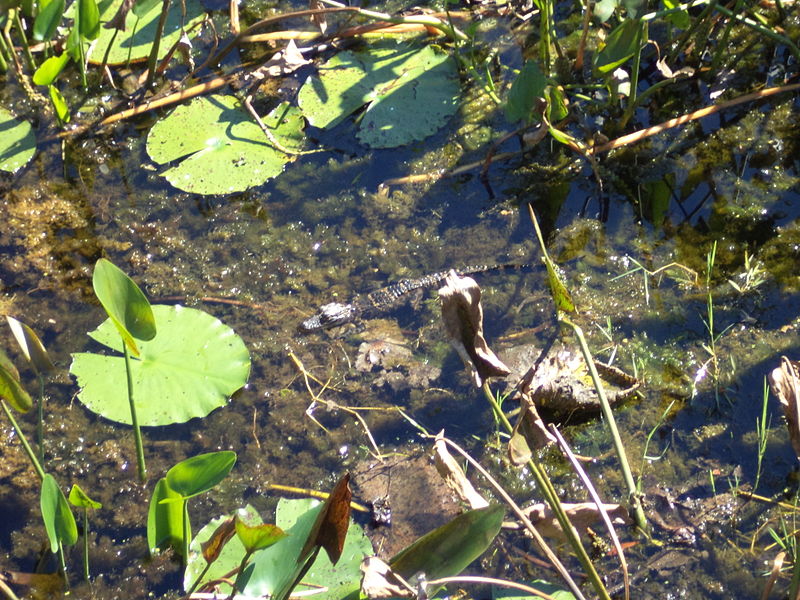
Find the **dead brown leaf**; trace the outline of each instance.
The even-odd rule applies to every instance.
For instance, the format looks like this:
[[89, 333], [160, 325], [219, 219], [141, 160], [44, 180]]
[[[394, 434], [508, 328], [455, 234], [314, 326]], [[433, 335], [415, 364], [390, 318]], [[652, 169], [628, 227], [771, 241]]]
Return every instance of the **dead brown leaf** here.
[[434, 447], [434, 456], [436, 468], [449, 488], [458, 496], [460, 500], [466, 503], [473, 509], [483, 508], [489, 506], [488, 502], [478, 493], [467, 478], [462, 469], [446, 448], [443, 431], [436, 435]]
[[442, 316], [446, 331], [451, 343], [471, 371], [473, 379], [477, 387], [481, 387], [485, 379], [492, 377], [506, 377], [511, 371], [490, 349], [483, 335], [483, 314], [480, 302], [481, 294], [480, 288], [472, 278], [459, 276], [455, 271], [451, 270], [446, 279], [445, 284], [438, 292], [442, 303]]
[[[311, 15], [311, 21], [316, 24], [319, 29], [321, 34], [325, 34], [327, 30], [327, 21], [324, 13], [317, 13]], [[309, 9], [314, 10], [323, 9], [324, 7], [319, 0], [309, 0]]]
[[555, 442], [555, 438], [547, 429], [545, 424], [539, 415], [534, 403], [527, 390], [521, 390], [520, 398], [521, 404], [521, 411], [513, 431], [508, 447], [509, 458], [514, 466], [520, 466], [526, 463], [532, 457], [532, 451], [543, 448]]
[[[541, 535], [553, 539], [565, 540], [563, 529], [549, 506], [543, 503], [537, 503], [530, 507], [524, 508], [523, 511], [533, 524]], [[601, 514], [596, 504], [591, 502], [583, 503], [562, 503], [563, 508], [573, 526], [580, 534], [584, 534], [589, 527], [602, 519]], [[625, 507], [619, 504], [602, 504], [603, 509], [608, 515], [613, 525], [626, 525], [632, 522]]]
[[326, 500], [314, 524], [303, 548], [300, 553], [300, 561], [308, 558], [315, 549], [320, 546], [326, 550], [331, 563], [335, 565], [341, 556], [349, 523], [351, 508], [350, 504], [352, 495], [349, 487], [350, 473], [345, 473], [340, 479]]
[[222, 522], [217, 528], [209, 539], [201, 544], [202, 555], [208, 565], [216, 561], [225, 545], [235, 534], [235, 519], [231, 517]]
[[387, 564], [376, 556], [366, 558], [362, 562], [360, 568], [363, 575], [361, 587], [362, 597], [373, 598], [410, 597], [414, 595], [414, 589], [400, 576], [395, 574]]
[[781, 366], [773, 370], [769, 376], [771, 390], [780, 402], [787, 420], [787, 425], [792, 446], [799, 461], [800, 459], [800, 363], [789, 359], [784, 356], [781, 360]]
[[290, 40], [285, 48], [276, 53], [260, 67], [251, 73], [252, 77], [258, 79], [265, 79], [269, 77], [278, 77], [289, 74], [303, 66], [308, 64], [312, 61], [305, 59], [295, 44], [294, 40]]

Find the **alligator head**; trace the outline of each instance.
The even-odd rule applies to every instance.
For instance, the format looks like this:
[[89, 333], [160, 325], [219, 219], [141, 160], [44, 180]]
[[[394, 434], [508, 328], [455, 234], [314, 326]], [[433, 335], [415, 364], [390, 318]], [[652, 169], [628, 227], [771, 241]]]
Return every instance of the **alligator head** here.
[[299, 328], [301, 332], [308, 333], [338, 326], [351, 322], [356, 319], [360, 311], [354, 304], [346, 304], [333, 302], [321, 306], [316, 314], [302, 322]]

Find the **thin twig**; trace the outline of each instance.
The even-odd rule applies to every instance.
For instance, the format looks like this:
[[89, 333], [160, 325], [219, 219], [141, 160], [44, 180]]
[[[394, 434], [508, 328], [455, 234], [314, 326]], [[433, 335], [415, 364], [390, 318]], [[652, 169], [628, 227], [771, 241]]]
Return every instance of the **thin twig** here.
[[588, 149], [588, 153], [594, 155], [601, 152], [606, 152], [627, 145], [631, 144], [669, 129], [710, 115], [731, 107], [748, 102], [763, 99], [781, 93], [789, 92], [800, 89], [800, 84], [792, 84], [790, 85], [773, 87], [741, 96], [725, 102], [700, 109], [669, 120], [648, 128], [622, 136], [599, 146]]

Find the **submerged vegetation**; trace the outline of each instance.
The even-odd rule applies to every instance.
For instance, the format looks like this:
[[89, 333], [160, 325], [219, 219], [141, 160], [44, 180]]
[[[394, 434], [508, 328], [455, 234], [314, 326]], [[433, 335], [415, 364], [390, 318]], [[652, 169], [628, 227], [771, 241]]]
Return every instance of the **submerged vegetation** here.
[[[800, 318], [797, 78], [800, 19], [796, 3], [688, 2], [437, 2], [413, 9], [397, 5], [344, 6], [333, 0], [233, 3], [227, 9], [194, 1], [2, 0], [0, 19], [0, 311], [8, 317], [0, 351], [2, 424], [0, 596], [114, 598], [123, 586], [166, 597], [287, 598], [299, 591], [328, 600], [456, 594], [539, 597], [586, 598], [687, 596], [714, 598], [797, 595], [800, 579], [796, 540]], [[436, 303], [410, 293], [427, 274], [485, 263], [529, 263], [526, 274], [447, 275]], [[330, 332], [296, 327], [315, 312], [357, 297], [363, 310]], [[378, 315], [370, 289], [408, 301]], [[287, 492], [324, 500], [278, 498]], [[98, 328], [98, 302], [108, 317]]]

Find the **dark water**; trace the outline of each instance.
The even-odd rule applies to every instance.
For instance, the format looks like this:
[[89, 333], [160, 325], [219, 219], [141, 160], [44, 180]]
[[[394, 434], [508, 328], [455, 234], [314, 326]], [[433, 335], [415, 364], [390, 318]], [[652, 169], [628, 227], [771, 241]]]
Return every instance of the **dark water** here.
[[[295, 355], [316, 378], [332, 383], [320, 398], [343, 406], [401, 408], [431, 433], [443, 428], [495, 470], [521, 502], [539, 499], [528, 475], [504, 464], [490, 411], [443, 336], [432, 291], [346, 335], [297, 335], [296, 325], [322, 303], [367, 292], [398, 279], [474, 263], [537, 262], [539, 254], [526, 208], [532, 204], [542, 222], [551, 255], [563, 268], [593, 352], [643, 379], [642, 397], [617, 412], [634, 475], [641, 478], [649, 509], [671, 518], [673, 505], [720, 497], [737, 488], [793, 501], [796, 464], [775, 399], [768, 399], [769, 430], [759, 481], [756, 421], [761, 415], [764, 378], [783, 354], [800, 359], [798, 329], [800, 246], [796, 99], [783, 97], [742, 107], [662, 135], [600, 160], [601, 191], [588, 164], [549, 138], [527, 154], [490, 167], [486, 186], [474, 172], [425, 184], [382, 186], [386, 179], [445, 168], [483, 158], [504, 117], [470, 91], [471, 98], [443, 131], [406, 149], [370, 151], [350, 142], [352, 121], [318, 139], [333, 152], [302, 158], [273, 182], [231, 197], [197, 197], [174, 190], [155, 173], [145, 152], [143, 132], [130, 123], [106, 135], [48, 145], [21, 174], [0, 178], [0, 308], [36, 328], [62, 371], [47, 387], [46, 447], [48, 467], [64, 486], [77, 482], [105, 507], [92, 515], [92, 567], [97, 597], [123, 597], [122, 580], [162, 594], [179, 588], [179, 566], [165, 557], [147, 561], [144, 527], [150, 488], [137, 485], [131, 432], [92, 414], [81, 405], [66, 370], [72, 353], [94, 347], [85, 334], [103, 320], [90, 285], [93, 262], [105, 255], [131, 275], [153, 300], [179, 298], [220, 318], [244, 338], [253, 360], [250, 381], [225, 408], [185, 424], [145, 430], [150, 482], [184, 457], [219, 449], [235, 450], [240, 460], [226, 482], [190, 505], [195, 526], [249, 502], [265, 513], [276, 503], [269, 483], [324, 489], [367, 456], [370, 446], [362, 428], [350, 414], [320, 405], [312, 413], [327, 432], [305, 414], [313, 400], [290, 356]], [[680, 546], [662, 530], [655, 535], [664, 546], [639, 539], [628, 557], [638, 597], [756, 597], [775, 552], [767, 527], [780, 531], [781, 514], [770, 505], [741, 500], [726, 512], [694, 505], [693, 541]], [[3, 419], [0, 544], [4, 568], [25, 573], [35, 570], [45, 538], [38, 510], [38, 483], [8, 425]], [[518, 332], [542, 344], [557, 330], [540, 270], [482, 276], [488, 341], [510, 346]], [[577, 453], [597, 457], [588, 470], [606, 501], [623, 501], [625, 493], [610, 441], [601, 422], [565, 428]], [[416, 428], [394, 411], [362, 413], [381, 451], [413, 452], [420, 446]], [[395, 369], [407, 383], [393, 386], [386, 372], [361, 372], [354, 366], [362, 340], [378, 344], [387, 338], [412, 350], [412, 357]], [[587, 493], [553, 456], [545, 456], [565, 500], [583, 501]], [[646, 116], [653, 122], [707, 103], [701, 86], [673, 99], [669, 109]], [[0, 334], [33, 393], [35, 385], [5, 328]], [[518, 579], [556, 576], [513, 564], [506, 575]], [[3, 80], [2, 103], [19, 98], [13, 82]], [[80, 557], [76, 549], [67, 557], [77, 583]], [[714, 344], [707, 328], [709, 291], [712, 297]], [[654, 272], [671, 263], [682, 265], [646, 277], [637, 263]], [[25, 415], [22, 428], [32, 436], [34, 415]], [[716, 242], [716, 260], [709, 274], [706, 257]], [[505, 535], [507, 546], [528, 548], [526, 543]], [[426, 380], [424, 367], [432, 365], [442, 372]], [[600, 568], [616, 569], [614, 561], [602, 558]], [[500, 150], [517, 149], [514, 139]]]

